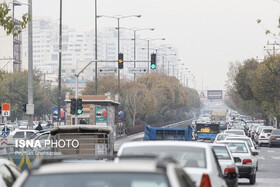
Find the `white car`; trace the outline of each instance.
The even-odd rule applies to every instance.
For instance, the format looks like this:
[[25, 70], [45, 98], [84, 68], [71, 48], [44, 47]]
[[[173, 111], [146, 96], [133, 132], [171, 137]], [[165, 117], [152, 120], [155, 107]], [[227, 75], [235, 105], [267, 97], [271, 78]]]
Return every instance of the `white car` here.
[[225, 140], [218, 143], [226, 144], [229, 148], [234, 158], [236, 166], [238, 167], [239, 174], [239, 178], [246, 178], [250, 180], [250, 184], [255, 184], [256, 180], [256, 176], [257, 158], [254, 156], [258, 155], [258, 152], [252, 152], [250, 148], [247, 143], [248, 142], [237, 140]]
[[266, 127], [268, 126], [261, 125], [263, 126], [258, 126], [255, 131], [254, 138], [254, 140], [257, 144], [258, 140], [258, 137], [260, 133], [261, 129]]
[[160, 161], [142, 161], [136, 160], [133, 162], [127, 162], [123, 161], [118, 163], [110, 162], [99, 162], [83, 160], [68, 160], [70, 159], [64, 161], [54, 160], [51, 163], [43, 160], [41, 164], [34, 165], [29, 171], [24, 171], [16, 181], [12, 187], [58, 187], [101, 187], [170, 187], [168, 186], [177, 187], [195, 187], [194, 183], [188, 175], [184, 171], [184, 170], [173, 163], [167, 163]]
[[146, 141], [142, 142], [132, 142], [124, 143], [120, 148], [118, 152], [117, 156], [129, 156], [134, 155], [138, 156], [145, 155], [151, 155], [170, 156], [174, 158], [184, 169], [191, 177], [196, 183], [196, 186], [206, 186], [225, 187], [227, 186], [222, 172], [210, 144], [197, 142], [175, 141]]
[[[259, 151], [254, 143], [251, 138], [243, 136], [229, 136], [224, 140], [237, 140], [246, 141], [252, 152], [258, 152], [259, 154]], [[256, 169], [258, 172], [258, 159], [256, 159]]]
[[17, 129], [12, 132], [10, 134], [7, 138], [8, 145], [12, 145], [15, 144], [15, 140], [26, 139], [27, 139], [33, 135], [37, 132], [37, 130], [21, 129]]
[[245, 132], [244, 131], [244, 130], [235, 129], [231, 129], [229, 130], [225, 130], [224, 133], [233, 134], [237, 135], [246, 136]]
[[228, 186], [229, 187], [234, 187], [238, 186], [238, 169], [235, 164], [234, 159], [227, 145], [223, 144], [211, 144], [212, 149], [214, 150], [215, 154], [218, 159], [221, 169], [224, 174], [226, 182]]
[[214, 143], [218, 143], [217, 142], [225, 140], [227, 136], [231, 135], [235, 135], [234, 134], [224, 133], [220, 133], [218, 134], [217, 134], [215, 139], [214, 142]]
[[258, 134], [257, 142], [260, 148], [263, 144], [268, 144], [269, 142], [269, 140], [271, 133], [275, 128], [271, 127], [264, 127], [266, 128], [262, 128], [259, 135]]

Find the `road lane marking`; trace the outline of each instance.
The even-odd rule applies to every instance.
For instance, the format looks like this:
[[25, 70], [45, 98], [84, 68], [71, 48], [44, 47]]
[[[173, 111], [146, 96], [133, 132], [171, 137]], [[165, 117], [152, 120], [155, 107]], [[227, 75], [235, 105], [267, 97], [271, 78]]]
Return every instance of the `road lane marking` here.
[[274, 150], [269, 150], [266, 152], [270, 152], [271, 153], [276, 151]]
[[280, 160], [280, 157], [278, 156], [271, 156], [272, 158], [276, 160]]
[[258, 159], [261, 160], [265, 160], [264, 156], [259, 156]]

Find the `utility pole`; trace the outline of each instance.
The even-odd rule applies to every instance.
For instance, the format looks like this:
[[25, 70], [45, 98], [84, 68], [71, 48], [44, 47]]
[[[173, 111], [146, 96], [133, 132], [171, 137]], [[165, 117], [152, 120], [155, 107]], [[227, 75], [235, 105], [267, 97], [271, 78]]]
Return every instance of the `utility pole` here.
[[[96, 61], [98, 56], [97, 55], [97, 0], [95, 0], [95, 59]], [[97, 88], [98, 90], [97, 85], [98, 85], [97, 80], [98, 82], [97, 75], [97, 67], [98, 69], [97, 64], [97, 60], [95, 63], [95, 94], [96, 96], [98, 92]]]
[[[149, 52], [150, 54], [149, 49], [149, 41], [151, 40], [147, 40], [147, 44], [148, 50], [147, 48], [148, 54], [147, 55], [148, 59], [147, 57], [148, 61], [150, 60], [150, 56]], [[149, 61], [147, 64], [148, 72], [149, 75], [150, 73]]]
[[[33, 105], [33, 48], [32, 23], [32, 0], [28, 0], [29, 5], [28, 7], [28, 11], [30, 18], [29, 17], [28, 28], [28, 104], [29, 106]], [[33, 108], [33, 112], [31, 111], [32, 112], [28, 114], [28, 127], [29, 129], [33, 129], [33, 122], [34, 106]]]
[[[117, 18], [118, 26], [118, 53], [117, 57], [119, 55], [120, 51], [120, 25], [119, 21], [120, 23], [120, 18]], [[120, 98], [120, 70], [118, 67], [118, 95]]]
[[[134, 60], [136, 60], [136, 30], [134, 30]], [[136, 73], [134, 73], [134, 83], [136, 80]], [[136, 62], [134, 62], [134, 68], [136, 68]]]
[[57, 106], [58, 110], [58, 125], [62, 124], [61, 123], [61, 66], [62, 60], [61, 62], [62, 58], [62, 0], [60, 0], [60, 15], [59, 32], [59, 65], [58, 80], [59, 84], [58, 85], [58, 108]]

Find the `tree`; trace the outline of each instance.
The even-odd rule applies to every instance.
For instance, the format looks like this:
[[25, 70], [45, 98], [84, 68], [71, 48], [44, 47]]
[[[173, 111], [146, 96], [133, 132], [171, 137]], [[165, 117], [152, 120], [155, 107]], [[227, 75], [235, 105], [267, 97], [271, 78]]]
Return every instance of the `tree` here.
[[277, 120], [277, 125], [279, 128], [280, 116], [280, 87], [278, 86], [280, 81], [280, 56], [271, 56], [260, 64], [260, 65], [256, 72], [253, 87], [254, 92], [257, 99], [261, 101], [261, 103], [262, 107], [266, 110], [269, 115], [273, 115]]
[[[118, 86], [117, 83], [117, 79], [115, 75], [103, 75], [98, 77], [98, 94], [102, 95], [106, 93], [106, 92], [110, 92], [113, 96], [114, 95], [117, 93]], [[86, 86], [82, 93], [84, 95], [93, 95], [95, 92], [95, 82], [94, 80], [92, 81], [87, 82]]]
[[141, 115], [154, 112], [154, 111], [156, 107], [156, 102], [155, 98], [151, 93], [146, 87], [144, 84], [130, 82], [125, 85], [124, 95], [125, 101], [125, 106], [127, 107], [130, 114], [132, 118], [132, 126], [136, 125], [135, 124], [135, 121], [138, 114]]
[[9, 8], [7, 4], [8, 3], [1, 3], [0, 6], [0, 26], [4, 26], [3, 27], [7, 34], [8, 35], [13, 33], [14, 36], [16, 36], [22, 32], [22, 29], [25, 29], [28, 22], [30, 18], [29, 14], [27, 13], [22, 16], [22, 20], [20, 20], [19, 24], [15, 24], [13, 18], [7, 14], [9, 14]]

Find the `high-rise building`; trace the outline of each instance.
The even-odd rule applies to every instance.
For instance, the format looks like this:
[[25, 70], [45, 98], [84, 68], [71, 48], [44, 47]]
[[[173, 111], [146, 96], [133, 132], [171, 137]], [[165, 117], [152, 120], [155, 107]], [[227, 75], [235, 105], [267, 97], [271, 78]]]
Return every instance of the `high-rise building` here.
[[[90, 61], [95, 59], [95, 34], [93, 30], [81, 32], [67, 26], [63, 24], [62, 43], [62, 78], [67, 87], [74, 88], [75, 86], [75, 77], [74, 75], [87, 65]], [[33, 25], [33, 63], [34, 68], [40, 70], [45, 74], [46, 80], [54, 80], [54, 76], [58, 78], [58, 59], [59, 55], [58, 51], [59, 47], [58, 43], [59, 39], [58, 36], [59, 29], [57, 20], [52, 20], [49, 18], [42, 18], [38, 19], [35, 19]], [[118, 37], [117, 29], [109, 27], [111, 28], [98, 28], [98, 47], [97, 54], [99, 60], [117, 60], [117, 50], [118, 44], [117, 35]], [[133, 60], [134, 58], [133, 32], [126, 30], [120, 30], [120, 52], [124, 54], [124, 68], [121, 72], [121, 77], [124, 77], [132, 79], [133, 75], [128, 72], [129, 67], [134, 67], [134, 62], [125, 62], [125, 60]], [[95, 76], [95, 63], [93, 63], [81, 73], [79, 77], [79, 92], [84, 88], [87, 81], [94, 80]], [[147, 47], [147, 41], [143, 40], [137, 40], [136, 59], [141, 60], [147, 60], [147, 51], [142, 49]], [[23, 67], [27, 69], [27, 56], [28, 52], [27, 47], [27, 32], [23, 32], [23, 57], [24, 65]], [[98, 68], [107, 67], [117, 67], [117, 61], [115, 62], [98, 62]], [[147, 62], [137, 62], [136, 67], [147, 67]], [[57, 86], [57, 81], [52, 82], [52, 86]], [[141, 38], [141, 36], [137, 34], [137, 38]]]

